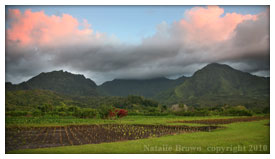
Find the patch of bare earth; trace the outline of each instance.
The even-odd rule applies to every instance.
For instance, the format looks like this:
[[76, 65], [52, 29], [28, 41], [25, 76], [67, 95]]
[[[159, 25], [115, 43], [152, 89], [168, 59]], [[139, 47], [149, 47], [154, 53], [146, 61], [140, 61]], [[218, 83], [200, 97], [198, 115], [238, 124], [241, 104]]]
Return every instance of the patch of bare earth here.
[[128, 140], [135, 140], [144, 138], [155, 137], [159, 137], [165, 135], [169, 135], [183, 133], [188, 133], [200, 131], [210, 131], [219, 128], [218, 126], [176, 126], [154, 125], [136, 125], [114, 124], [104, 124], [100, 125], [76, 125], [68, 126], [46, 127], [12, 127], [6, 128], [6, 152], [13, 150], [24, 149], [44, 148], [48, 147], [67, 146], [75, 145], [92, 144], [96, 144], [106, 142], [112, 142]]

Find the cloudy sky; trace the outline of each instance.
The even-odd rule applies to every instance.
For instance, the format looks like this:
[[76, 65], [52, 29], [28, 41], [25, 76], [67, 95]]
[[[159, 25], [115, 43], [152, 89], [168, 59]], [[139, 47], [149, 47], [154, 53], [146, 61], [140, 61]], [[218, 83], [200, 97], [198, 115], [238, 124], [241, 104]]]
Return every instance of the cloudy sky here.
[[100, 84], [105, 81], [117, 78], [144, 79], [159, 77], [175, 78], [183, 75], [190, 76], [197, 70], [209, 63], [215, 62], [227, 64], [237, 69], [261, 76], [269, 76], [270, 65], [269, 36], [269, 8], [265, 6], [6, 6], [6, 81], [17, 83], [24, 81], [42, 72], [47, 72], [55, 70], [65, 70], [73, 73], [82, 74]]

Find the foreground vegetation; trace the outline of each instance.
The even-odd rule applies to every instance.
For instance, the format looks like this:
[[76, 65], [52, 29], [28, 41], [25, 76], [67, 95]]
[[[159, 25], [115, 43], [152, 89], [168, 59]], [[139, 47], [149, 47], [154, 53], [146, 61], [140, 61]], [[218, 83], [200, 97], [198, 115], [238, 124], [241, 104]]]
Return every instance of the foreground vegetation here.
[[[262, 121], [243, 122], [221, 125], [227, 128], [214, 130], [211, 132], [198, 132], [157, 137], [128, 141], [95, 144], [91, 144], [74, 146], [66, 146], [49, 148], [31, 149], [18, 150], [7, 152], [10, 153], [269, 153], [270, 141], [269, 133], [270, 129], [268, 125], [269, 120], [260, 120]], [[140, 116], [129, 116], [118, 120], [111, 120], [93, 119], [80, 121], [76, 124], [85, 124], [98, 123], [96, 124], [108, 123], [143, 124], [173, 124], [171, 123], [167, 123], [167, 121], [187, 120], [193, 120], [215, 118], [233, 118], [231, 117], [189, 117], [167, 116], [166, 117], [160, 116], [156, 117], [146, 116], [148, 117]], [[65, 123], [66, 120], [60, 123], [55, 122], [48, 120], [44, 120], [35, 125], [46, 126], [58, 124], [63, 125], [69, 125], [73, 123]], [[6, 121], [10, 122], [12, 118], [7, 118]], [[184, 123], [176, 123], [180, 125], [187, 125]], [[13, 124], [9, 123], [10, 126], [17, 123], [13, 121]], [[77, 120], [71, 119], [71, 122]]]
[[[225, 105], [214, 107], [200, 107], [188, 106], [182, 103], [167, 106], [146, 98], [138, 96], [118, 97], [102, 97], [98, 99], [94, 97], [62, 97], [49, 91], [33, 90], [31, 91], [15, 91], [7, 92], [6, 97], [6, 153], [269, 153], [269, 120], [265, 116], [269, 114], [269, 107], [257, 109], [248, 109], [242, 105]], [[215, 123], [219, 125], [211, 125], [210, 119], [218, 121], [223, 121], [230, 118], [228, 124], [220, 123]], [[248, 120], [243, 118], [251, 118], [260, 119], [261, 121]], [[196, 122], [199, 120], [205, 120], [208, 122]], [[237, 121], [237, 123], [231, 123], [231, 121]], [[200, 132], [208, 130], [212, 132]]]
[[187, 120], [191, 120], [214, 119], [219, 119], [236, 118], [233, 116], [205, 116], [207, 117], [199, 116], [191, 116], [193, 117], [183, 116], [170, 115], [164, 116], [152, 116], [134, 115], [130, 115], [123, 118], [115, 119], [111, 119], [89, 118], [79, 118], [71, 116], [59, 117], [61, 116], [49, 116], [45, 115], [47, 116], [33, 117], [27, 117], [23, 116], [19, 117], [11, 117], [7, 116], [5, 121], [6, 125], [6, 127], [19, 126], [23, 126], [23, 127], [27, 126], [32, 127], [36, 126], [40, 127], [53, 126], [79, 125], [100, 124], [136, 124], [159, 125], [197, 125], [199, 124], [187, 123], [173, 123], [173, 121]]
[[[71, 100], [59, 97], [49, 91], [36, 90], [32, 91], [15, 91], [7, 92], [6, 97], [6, 116], [11, 117], [35, 117], [50, 116], [54, 117], [58, 116], [62, 118], [66, 117], [89, 118], [109, 118], [114, 116], [123, 117], [129, 115], [158, 116], [176, 115], [179, 116], [250, 116], [260, 114], [269, 114], [269, 107], [261, 108], [256, 110], [248, 109], [244, 106], [240, 105], [232, 106], [227, 105], [214, 107], [200, 107], [188, 106], [184, 104], [175, 104], [171, 106], [162, 105], [155, 101], [138, 96], [129, 96], [125, 98], [115, 97], [108, 97], [98, 100], [94, 100], [94, 97], [85, 97], [78, 99]], [[85, 103], [89, 103], [94, 106], [85, 105]], [[90, 103], [90, 100], [97, 104]]]

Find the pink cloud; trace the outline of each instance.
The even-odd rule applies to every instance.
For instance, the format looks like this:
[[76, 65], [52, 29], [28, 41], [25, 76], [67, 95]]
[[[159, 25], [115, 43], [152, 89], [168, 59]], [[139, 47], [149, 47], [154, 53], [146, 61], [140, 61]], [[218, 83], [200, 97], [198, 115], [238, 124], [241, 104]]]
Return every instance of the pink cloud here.
[[222, 14], [224, 13], [224, 9], [217, 6], [208, 6], [207, 8], [199, 7], [192, 8], [192, 9], [185, 12], [185, 18], [179, 21], [180, 29], [184, 31], [184, 42], [189, 43], [212, 44], [217, 42], [221, 42], [230, 39], [234, 35], [234, 31], [239, 24], [246, 20], [256, 20], [258, 15], [251, 15], [249, 14], [245, 15], [234, 13], [226, 13], [223, 17]]
[[[74, 42], [82, 40], [88, 40], [93, 33], [93, 31], [90, 27], [90, 24], [85, 20], [80, 24], [77, 19], [68, 14], [62, 14], [62, 16], [56, 16], [54, 15], [50, 16], [46, 15], [43, 11], [35, 12], [30, 11], [32, 10], [26, 10], [23, 14], [17, 9], [9, 9], [8, 15], [9, 25], [10, 25], [6, 32], [7, 34], [7, 40], [10, 42], [15, 42], [21, 46], [32, 45], [34, 44], [40, 46], [56, 45], [68, 42], [69, 40]], [[83, 24], [83, 30], [78, 28]]]

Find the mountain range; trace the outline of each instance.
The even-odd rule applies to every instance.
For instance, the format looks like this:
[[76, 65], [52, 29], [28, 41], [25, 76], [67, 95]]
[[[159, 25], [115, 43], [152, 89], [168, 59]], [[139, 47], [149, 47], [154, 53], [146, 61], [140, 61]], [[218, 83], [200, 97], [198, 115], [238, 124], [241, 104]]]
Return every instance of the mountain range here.
[[163, 77], [159, 78], [139, 80], [131, 79], [116, 79], [104, 83], [98, 86], [90, 79], [86, 78], [82, 75], [78, 75], [62, 71], [56, 71], [45, 73], [41, 73], [38, 75], [25, 82], [15, 85], [9, 82], [6, 82], [6, 91], [21, 90], [34, 90], [39, 89], [52, 91], [61, 94], [72, 96], [91, 96], [95, 97], [106, 96], [122, 96], [137, 95], [156, 100], [164, 104], [184, 103], [189, 105], [200, 106], [213, 106], [231, 104], [242, 104], [249, 107], [258, 106], [269, 106], [270, 88], [270, 81], [269, 77], [261, 77], [237, 70], [227, 65], [215, 63], [212, 63], [197, 71], [190, 77], [183, 76], [174, 80]]
[[129, 79], [114, 79], [116, 80], [106, 82], [99, 86], [99, 89], [103, 94], [113, 96], [121, 96], [136, 95], [143, 96], [148, 98], [152, 98], [158, 94], [158, 92], [162, 92], [168, 90], [168, 89], [172, 89], [184, 82], [187, 78], [188, 77], [183, 76], [175, 80], [168, 79], [164, 77], [158, 78], [141, 80]]

